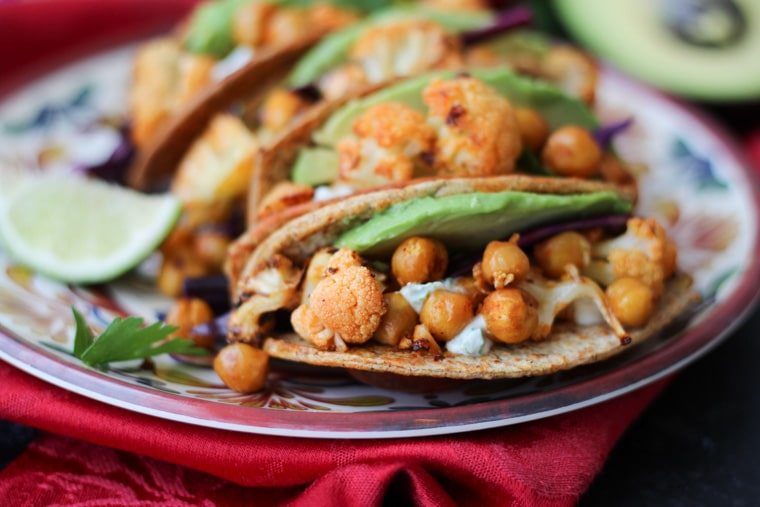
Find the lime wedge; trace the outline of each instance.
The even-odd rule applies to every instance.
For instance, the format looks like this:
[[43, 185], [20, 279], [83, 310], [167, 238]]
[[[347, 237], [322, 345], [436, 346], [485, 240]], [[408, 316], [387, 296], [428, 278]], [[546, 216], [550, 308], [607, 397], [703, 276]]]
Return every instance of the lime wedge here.
[[171, 195], [147, 195], [99, 181], [53, 175], [28, 178], [0, 200], [0, 243], [17, 261], [51, 277], [71, 283], [96, 283], [113, 279], [134, 267], [154, 250], [169, 233], [179, 216], [181, 210], [179, 201]]

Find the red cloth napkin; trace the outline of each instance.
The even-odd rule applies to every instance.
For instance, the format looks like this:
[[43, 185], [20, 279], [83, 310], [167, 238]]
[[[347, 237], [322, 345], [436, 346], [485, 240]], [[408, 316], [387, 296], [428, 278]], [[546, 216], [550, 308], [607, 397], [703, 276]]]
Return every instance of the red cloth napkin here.
[[[312, 440], [251, 435], [191, 426], [133, 413], [66, 392], [0, 362], [0, 417], [55, 433], [128, 452], [117, 451], [53, 435], [42, 435], [21, 457], [0, 473], [0, 495], [10, 506], [102, 501], [110, 505], [137, 505], [140, 500], [162, 502], [172, 498], [195, 505], [207, 500], [229, 505], [253, 500], [266, 504], [291, 502], [297, 505], [381, 505], [388, 495], [405, 498], [417, 505], [573, 505], [599, 471], [616, 440], [664, 386], [662, 382], [613, 401], [565, 415], [512, 427], [454, 436], [391, 440]], [[247, 488], [156, 459], [207, 472]]]

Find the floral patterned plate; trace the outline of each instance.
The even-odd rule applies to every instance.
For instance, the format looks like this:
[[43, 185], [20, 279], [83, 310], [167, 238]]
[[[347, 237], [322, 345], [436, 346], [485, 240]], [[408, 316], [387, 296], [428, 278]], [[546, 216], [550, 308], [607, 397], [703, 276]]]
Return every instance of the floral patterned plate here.
[[[69, 308], [72, 304], [83, 312], [93, 326], [102, 328], [116, 315], [137, 314], [153, 321], [167, 309], [168, 302], [156, 294], [152, 286], [149, 262], [130, 276], [105, 286], [83, 288], [68, 286], [43, 278], [0, 255], [0, 357], [20, 369], [63, 388], [126, 409], [186, 423], [245, 432], [308, 437], [378, 438], [443, 434], [508, 425], [561, 413], [619, 396], [681, 368], [715, 346], [735, 328], [752, 305], [760, 287], [760, 265], [758, 261], [758, 189], [754, 176], [729, 139], [699, 114], [609, 71], [605, 71], [599, 92], [599, 113], [606, 122], [633, 116], [636, 124], [618, 139], [616, 147], [626, 159], [640, 163], [637, 176], [641, 187], [640, 214], [659, 216], [679, 245], [681, 268], [692, 274], [705, 302], [693, 319], [608, 361], [549, 376], [521, 380], [469, 382], [454, 390], [422, 395], [388, 391], [360, 384], [338, 371], [276, 363], [265, 392], [242, 396], [225, 388], [212, 371], [162, 357], [149, 364], [132, 363], [114, 364], [104, 372], [86, 367], [71, 356], [73, 324]], [[133, 46], [123, 46], [64, 68], [27, 87], [0, 105], [0, 171], [58, 170], [74, 171], [112, 156], [119, 140], [114, 130], [123, 116]]]

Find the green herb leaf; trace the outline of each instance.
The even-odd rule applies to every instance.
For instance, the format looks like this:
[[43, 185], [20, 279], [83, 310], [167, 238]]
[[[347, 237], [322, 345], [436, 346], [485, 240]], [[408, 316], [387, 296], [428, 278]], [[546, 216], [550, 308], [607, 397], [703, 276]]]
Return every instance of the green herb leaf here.
[[74, 348], [73, 353], [76, 357], [80, 358], [84, 351], [91, 346], [95, 339], [93, 334], [86, 322], [82, 314], [73, 307], [71, 308], [76, 324], [76, 330], [74, 340]]
[[190, 355], [204, 355], [209, 354], [206, 350], [195, 346], [192, 341], [180, 338], [166, 339], [178, 329], [162, 322], [157, 322], [143, 328], [144, 320], [138, 317], [116, 318], [97, 339], [93, 337], [82, 315], [72, 308], [77, 326], [75, 336], [74, 355], [87, 364], [93, 366], [100, 366], [111, 362], [145, 358], [168, 353], [174, 353]]

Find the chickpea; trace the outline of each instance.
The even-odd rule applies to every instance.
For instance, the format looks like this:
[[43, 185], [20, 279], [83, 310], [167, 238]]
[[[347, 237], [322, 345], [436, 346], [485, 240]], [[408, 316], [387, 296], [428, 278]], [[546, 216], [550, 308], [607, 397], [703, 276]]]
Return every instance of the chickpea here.
[[549, 127], [546, 122], [535, 109], [527, 108], [516, 108], [515, 115], [523, 145], [527, 147], [534, 152], [538, 152], [546, 140], [549, 134]]
[[179, 327], [173, 336], [191, 339], [198, 347], [210, 348], [213, 344], [213, 337], [197, 335], [192, 332], [193, 327], [212, 321], [214, 317], [211, 307], [203, 300], [196, 298], [184, 298], [178, 300], [171, 309], [166, 318], [166, 323]]
[[552, 133], [547, 140], [542, 152], [543, 163], [560, 176], [586, 178], [593, 176], [597, 173], [602, 159], [602, 151], [591, 135], [586, 129], [576, 126], [564, 126]]
[[614, 314], [624, 326], [639, 327], [643, 325], [648, 321], [654, 310], [654, 293], [652, 289], [641, 281], [635, 278], [626, 277], [618, 279], [607, 288], [606, 293], [610, 306]]
[[484, 301], [481, 309], [481, 313], [485, 319], [487, 331], [501, 342], [512, 344], [519, 343], [530, 338], [538, 324], [537, 304], [534, 298], [522, 290], [515, 288], [503, 288], [495, 291], [488, 295]]
[[234, 343], [224, 347], [217, 355], [214, 360], [214, 370], [227, 387], [241, 393], [251, 393], [262, 389], [266, 381], [268, 370], [268, 355], [260, 349], [244, 343]]
[[197, 233], [194, 242], [194, 249], [198, 258], [213, 270], [220, 270], [225, 262], [230, 241], [229, 237], [222, 232], [210, 230]]
[[387, 311], [381, 320], [380, 324], [373, 337], [377, 342], [396, 347], [403, 338], [411, 336], [418, 321], [418, 317], [416, 312], [401, 294], [397, 292], [393, 292], [384, 294]]
[[474, 318], [473, 303], [467, 295], [443, 290], [436, 290], [429, 295], [423, 304], [420, 314], [420, 320], [437, 340], [447, 341], [453, 339]]
[[612, 154], [605, 154], [602, 159], [599, 168], [600, 176], [606, 181], [622, 185], [632, 183], [634, 180], [631, 174], [622, 161], [616, 156]]
[[538, 244], [534, 249], [534, 256], [538, 264], [546, 275], [553, 278], [559, 278], [565, 273], [566, 265], [575, 265], [579, 270], [584, 268], [590, 262], [591, 246], [588, 240], [583, 236], [576, 232], [569, 231], [558, 234]]
[[391, 261], [391, 267], [393, 275], [401, 286], [411, 283], [422, 283], [442, 279], [448, 264], [448, 254], [444, 245], [439, 240], [416, 236], [405, 239], [394, 251]]
[[505, 242], [493, 241], [487, 245], [484, 251], [482, 262], [482, 273], [485, 279], [489, 284], [498, 289], [504, 287], [513, 281], [517, 282], [525, 278], [530, 268], [529, 260], [527, 256], [514, 241]]
[[198, 259], [192, 256], [185, 254], [164, 257], [158, 277], [157, 284], [161, 292], [170, 297], [178, 297], [182, 294], [184, 279], [188, 277], [195, 277], [207, 275], [208, 271], [205, 265]]

